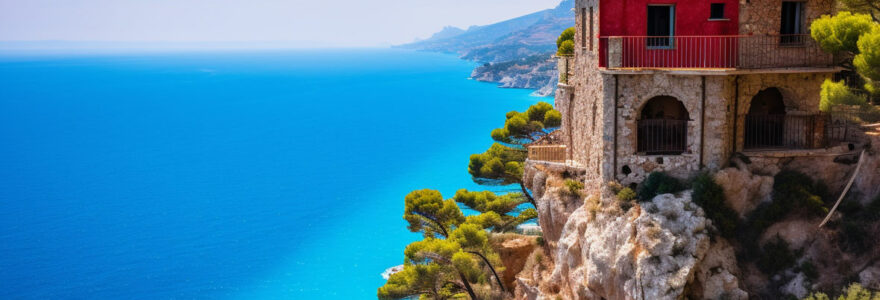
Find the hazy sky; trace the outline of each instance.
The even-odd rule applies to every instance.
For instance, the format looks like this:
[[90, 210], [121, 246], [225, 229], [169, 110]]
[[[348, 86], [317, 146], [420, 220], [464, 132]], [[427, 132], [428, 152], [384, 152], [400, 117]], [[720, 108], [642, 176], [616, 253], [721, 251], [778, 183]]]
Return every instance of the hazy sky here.
[[32, 41], [51, 40], [72, 41], [181, 42], [224, 41], [282, 41], [304, 46], [381, 46], [409, 42], [418, 37], [424, 38], [446, 25], [465, 27], [472, 25], [484, 25], [544, 9], [555, 7], [562, 0], [338, 0], [334, 1], [312, 0], [0, 0], [0, 41]]

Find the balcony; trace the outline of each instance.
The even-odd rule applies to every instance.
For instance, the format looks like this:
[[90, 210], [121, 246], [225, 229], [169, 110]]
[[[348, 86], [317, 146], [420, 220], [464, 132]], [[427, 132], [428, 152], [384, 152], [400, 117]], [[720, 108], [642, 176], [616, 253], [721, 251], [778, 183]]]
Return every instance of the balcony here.
[[692, 70], [777, 69], [800, 68], [834, 68], [834, 60], [832, 55], [824, 52], [809, 35], [730, 35], [726, 36], [617, 36], [600, 38], [600, 67], [613, 70], [665, 69]]
[[562, 163], [566, 162], [567, 151], [567, 147], [564, 145], [532, 145], [528, 147], [528, 159], [532, 161], [557, 162]]

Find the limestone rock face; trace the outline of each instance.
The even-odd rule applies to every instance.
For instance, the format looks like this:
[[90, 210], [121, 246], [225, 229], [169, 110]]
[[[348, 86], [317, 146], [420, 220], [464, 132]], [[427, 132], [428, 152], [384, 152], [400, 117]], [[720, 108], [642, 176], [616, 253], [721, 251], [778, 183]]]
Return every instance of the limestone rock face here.
[[772, 176], [764, 176], [752, 174], [748, 169], [734, 168], [728, 168], [722, 170], [715, 174], [714, 178], [716, 182], [723, 188], [727, 204], [738, 213], [741, 218], [745, 217], [748, 213], [755, 209], [761, 202], [770, 201], [774, 179]]
[[521, 272], [529, 256], [533, 251], [535, 247], [535, 237], [523, 237], [504, 241], [495, 248], [502, 260], [503, 264], [506, 268], [501, 275], [505, 287], [514, 287], [515, 275]]
[[[732, 274], [738, 272], [732, 250], [719, 246], [713, 248], [706, 230], [710, 223], [699, 207], [691, 202], [690, 192], [684, 192], [679, 195], [659, 195], [651, 201], [623, 212], [611, 196], [593, 205], [588, 203], [571, 214], [551, 255], [556, 264], [548, 281], [559, 285], [558, 295], [566, 299], [677, 299], [685, 292], [685, 288], [698, 276], [703, 298], [723, 295], [745, 298], [745, 292], [738, 289], [738, 282]], [[711, 267], [699, 268], [703, 261], [711, 262]]]

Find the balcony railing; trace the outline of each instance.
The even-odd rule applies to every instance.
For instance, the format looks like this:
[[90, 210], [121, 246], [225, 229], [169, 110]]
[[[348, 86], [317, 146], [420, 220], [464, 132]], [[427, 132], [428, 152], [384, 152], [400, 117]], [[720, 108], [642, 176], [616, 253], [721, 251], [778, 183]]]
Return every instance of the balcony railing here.
[[564, 145], [534, 145], [528, 147], [528, 159], [534, 161], [561, 162], [565, 162], [567, 154], [567, 147]]
[[600, 38], [600, 67], [611, 69], [752, 69], [818, 67], [832, 67], [834, 62], [833, 56], [822, 51], [814, 40], [808, 35], [724, 35], [720, 36], [671, 36], [667, 37], [647, 36], [620, 36]]
[[655, 119], [638, 120], [637, 145], [637, 151], [641, 153], [652, 155], [659, 154], [681, 154], [687, 150], [687, 120]]
[[745, 118], [745, 132], [744, 149], [806, 149], [817, 148], [822, 146], [816, 136], [816, 132], [821, 132], [821, 128], [824, 123], [823, 115], [771, 115], [747, 115]]

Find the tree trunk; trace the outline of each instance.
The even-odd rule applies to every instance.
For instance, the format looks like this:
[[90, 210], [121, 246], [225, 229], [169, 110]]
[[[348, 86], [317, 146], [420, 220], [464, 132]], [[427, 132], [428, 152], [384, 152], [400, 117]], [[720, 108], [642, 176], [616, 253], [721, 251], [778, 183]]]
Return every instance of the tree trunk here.
[[475, 293], [470, 284], [463, 273], [459, 271], [459, 275], [466, 290], [470, 296], [472, 300], [478, 300], [478, 299]]
[[502, 292], [506, 292], [505, 287], [504, 287], [502, 282], [501, 282], [500, 278], [495, 269], [486, 257], [480, 253], [476, 251], [467, 251], [470, 253], [479, 256], [486, 264], [489, 268], [493, 274], [495, 278], [497, 283], [501, 289]]
[[519, 184], [521, 188], [523, 194], [532, 205], [537, 209], [537, 205], [534, 199], [526, 188], [523, 182], [520, 182]]

